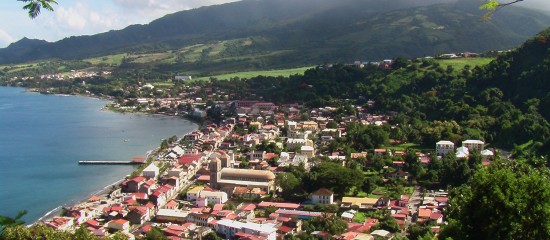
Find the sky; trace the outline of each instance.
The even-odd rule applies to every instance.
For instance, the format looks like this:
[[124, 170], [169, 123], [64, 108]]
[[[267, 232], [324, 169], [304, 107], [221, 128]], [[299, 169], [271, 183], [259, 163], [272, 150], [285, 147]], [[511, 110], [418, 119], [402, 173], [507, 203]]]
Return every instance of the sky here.
[[41, 39], [49, 41], [55, 41], [71, 36], [90, 35], [111, 30], [118, 30], [133, 24], [145, 24], [170, 13], [211, 5], [233, 2], [238, 0], [58, 0], [53, 12], [45, 10], [34, 20], [29, 18], [26, 11], [22, 10], [23, 2], [15, 0], [0, 0], [0, 48], [6, 47], [11, 43], [19, 40], [24, 37], [35, 39]]
[[[6, 47], [11, 43], [19, 40], [24, 37], [35, 39], [41, 39], [49, 41], [56, 41], [71, 36], [90, 35], [123, 28], [133, 24], [145, 24], [170, 13], [211, 5], [233, 2], [239, 0], [57, 0], [58, 4], [54, 6], [55, 10], [52, 12], [44, 10], [36, 19], [32, 20], [22, 8], [24, 3], [16, 0], [0, 0], [0, 48]], [[550, 0], [525, 0], [522, 6], [546, 10], [550, 12]]]

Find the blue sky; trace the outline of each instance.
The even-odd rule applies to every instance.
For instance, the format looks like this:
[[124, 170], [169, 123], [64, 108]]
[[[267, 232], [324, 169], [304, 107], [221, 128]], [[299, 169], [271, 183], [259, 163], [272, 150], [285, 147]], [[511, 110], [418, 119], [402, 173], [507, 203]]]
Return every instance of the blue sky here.
[[[23, 2], [15, 0], [0, 0], [0, 49], [24, 37], [35, 39], [43, 39], [49, 41], [56, 41], [70, 36], [89, 35], [123, 28], [133, 24], [144, 24], [170, 13], [202, 6], [232, 2], [238, 0], [58, 0], [54, 12], [44, 11], [38, 18], [31, 20], [22, 9]], [[524, 6], [546, 10], [550, 12], [550, 0], [525, 0]]]
[[237, 0], [57, 0], [58, 5], [54, 5], [54, 12], [44, 11], [38, 18], [31, 20], [22, 9], [24, 3], [16, 0], [0, 0], [0, 49], [24, 37], [35, 39], [42, 39], [50, 41], [56, 41], [70, 36], [89, 35], [123, 28], [133, 24], [144, 24], [170, 13], [202, 6], [232, 2]]

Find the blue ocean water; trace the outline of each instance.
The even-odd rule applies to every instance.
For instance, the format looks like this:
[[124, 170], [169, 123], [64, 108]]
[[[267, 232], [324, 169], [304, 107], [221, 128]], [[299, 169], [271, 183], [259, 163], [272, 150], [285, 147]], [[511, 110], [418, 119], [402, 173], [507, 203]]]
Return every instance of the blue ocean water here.
[[79, 160], [130, 160], [135, 157], [145, 157], [147, 151], [159, 146], [161, 139], [176, 135], [181, 136], [197, 128], [196, 124], [180, 118], [134, 114], [124, 114], [101, 110], [107, 102], [103, 100], [74, 96], [43, 95], [35, 93], [26, 93], [24, 88], [0, 87], [0, 216], [15, 216], [20, 210], [27, 210], [28, 214], [23, 218], [27, 223], [31, 223], [58, 206], [86, 198], [93, 193], [131, 173], [135, 167], [130, 166], [78, 165]]

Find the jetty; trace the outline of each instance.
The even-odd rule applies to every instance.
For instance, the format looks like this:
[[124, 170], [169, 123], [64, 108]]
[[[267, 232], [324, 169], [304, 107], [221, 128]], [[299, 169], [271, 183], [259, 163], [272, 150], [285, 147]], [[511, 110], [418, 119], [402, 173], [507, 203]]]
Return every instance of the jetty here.
[[143, 158], [135, 158], [130, 161], [119, 161], [99, 160], [93, 160], [79, 161], [78, 164], [81, 165], [134, 165], [143, 164], [145, 163], [145, 159]]

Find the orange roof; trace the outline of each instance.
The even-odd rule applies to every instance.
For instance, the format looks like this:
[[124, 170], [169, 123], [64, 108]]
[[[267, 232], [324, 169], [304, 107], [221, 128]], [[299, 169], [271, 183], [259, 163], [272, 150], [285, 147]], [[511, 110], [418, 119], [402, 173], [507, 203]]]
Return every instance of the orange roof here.
[[89, 198], [88, 201], [89, 202], [95, 202], [100, 200], [101, 199], [97, 196], [93, 196]]
[[430, 216], [432, 212], [432, 210], [430, 209], [424, 208], [420, 208], [419, 210], [418, 217], [421, 218], [430, 218]]

